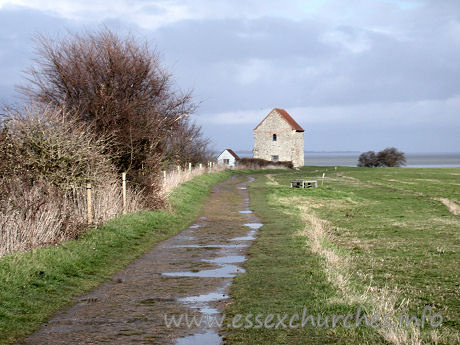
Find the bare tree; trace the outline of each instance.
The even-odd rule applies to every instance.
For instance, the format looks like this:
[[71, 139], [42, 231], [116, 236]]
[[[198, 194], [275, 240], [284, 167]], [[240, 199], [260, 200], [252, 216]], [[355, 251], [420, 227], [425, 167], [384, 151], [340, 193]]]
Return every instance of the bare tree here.
[[209, 146], [209, 140], [203, 136], [201, 127], [188, 119], [184, 119], [182, 126], [175, 131], [174, 135], [169, 137], [164, 154], [163, 159], [164, 165], [169, 165], [184, 164], [188, 162], [194, 163], [205, 162], [213, 159], [213, 152], [210, 151]]
[[358, 167], [374, 167], [378, 166], [377, 163], [377, 157], [374, 151], [369, 151], [361, 154], [358, 159]]
[[[196, 109], [190, 92], [182, 92], [175, 89], [172, 77], [161, 65], [158, 53], [150, 49], [147, 43], [139, 44], [133, 36], [122, 38], [108, 29], [104, 29], [93, 33], [77, 34], [68, 34], [65, 38], [57, 40], [42, 36], [38, 38], [38, 48], [34, 66], [27, 71], [29, 83], [18, 88], [22, 94], [34, 101], [46, 104], [50, 103], [65, 110], [67, 114], [82, 121], [91, 123], [96, 133], [104, 135], [108, 134], [113, 138], [112, 149], [113, 162], [119, 170], [137, 172], [145, 178], [146, 172], [153, 173], [158, 171], [163, 156], [170, 139], [176, 131], [183, 131], [188, 124], [187, 119]], [[148, 181], [147, 186], [153, 186], [154, 181]]]
[[396, 148], [392, 147], [391, 148], [387, 148], [377, 153], [377, 154], [373, 151], [369, 151], [361, 154], [358, 159], [357, 167], [399, 167], [406, 164], [406, 159], [404, 153], [399, 151]]
[[377, 160], [382, 166], [393, 167], [399, 167], [406, 164], [406, 160], [405, 155], [404, 153], [399, 151], [395, 148], [393, 147], [392, 147], [384, 149], [377, 154]]

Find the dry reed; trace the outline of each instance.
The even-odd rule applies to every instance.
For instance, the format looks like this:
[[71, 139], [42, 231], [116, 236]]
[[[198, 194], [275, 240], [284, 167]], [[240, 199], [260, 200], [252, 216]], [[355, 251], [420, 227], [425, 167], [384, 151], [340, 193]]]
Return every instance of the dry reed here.
[[[7, 192], [6, 197], [0, 200], [0, 257], [9, 254], [19, 251], [24, 251], [43, 246], [58, 243], [64, 240], [78, 237], [87, 227], [87, 213], [86, 192], [84, 187], [75, 188], [65, 193], [45, 181], [37, 181], [31, 187], [19, 179], [14, 179], [2, 182], [2, 192]], [[93, 225], [99, 225], [121, 214], [122, 208], [121, 182], [113, 180], [103, 184], [96, 185], [93, 189]], [[142, 194], [128, 188], [127, 212], [134, 212], [143, 209]]]
[[195, 177], [204, 173], [214, 172], [218, 172], [227, 169], [227, 166], [216, 164], [218, 165], [213, 165], [211, 169], [207, 166], [202, 166], [200, 169], [200, 166], [196, 166], [191, 169], [187, 169], [173, 170], [166, 172], [166, 174], [163, 178], [161, 189], [160, 193], [163, 198], [167, 199], [171, 192], [181, 183], [189, 181]]

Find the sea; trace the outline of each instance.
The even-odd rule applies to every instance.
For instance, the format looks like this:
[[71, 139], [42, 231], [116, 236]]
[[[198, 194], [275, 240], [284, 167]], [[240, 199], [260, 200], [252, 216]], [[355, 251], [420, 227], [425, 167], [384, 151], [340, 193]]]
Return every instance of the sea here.
[[[458, 153], [406, 153], [406, 163], [405, 167], [409, 168], [436, 167], [460, 167], [460, 152]], [[349, 151], [331, 152], [313, 152], [305, 151], [305, 166], [356, 166], [360, 152]], [[241, 157], [252, 157], [252, 152], [245, 150], [237, 150], [236, 153]]]

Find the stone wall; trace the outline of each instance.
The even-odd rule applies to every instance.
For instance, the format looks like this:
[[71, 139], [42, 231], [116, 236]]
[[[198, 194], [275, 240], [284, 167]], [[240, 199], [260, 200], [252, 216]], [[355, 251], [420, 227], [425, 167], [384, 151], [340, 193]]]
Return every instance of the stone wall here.
[[[302, 166], [304, 165], [304, 133], [295, 131], [276, 110], [273, 110], [259, 126], [254, 131], [254, 141], [255, 143], [253, 153], [255, 158], [259, 158], [267, 160], [272, 160], [273, 156], [278, 156], [280, 161], [292, 161], [295, 167]], [[276, 134], [277, 140], [273, 142], [273, 134]]]

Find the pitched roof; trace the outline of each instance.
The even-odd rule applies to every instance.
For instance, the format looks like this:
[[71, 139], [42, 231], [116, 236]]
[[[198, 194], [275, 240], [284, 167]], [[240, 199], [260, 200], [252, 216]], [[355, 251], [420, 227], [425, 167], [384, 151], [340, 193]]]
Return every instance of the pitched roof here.
[[228, 148], [224, 150], [224, 152], [227, 151], [236, 159], [238, 160], [241, 158], [231, 149]]
[[292, 129], [298, 132], [304, 132], [304, 129], [290, 116], [286, 110], [279, 108], [273, 108], [269, 113], [258, 125], [255, 129], [257, 129], [273, 111], [275, 111], [279, 114], [280, 114], [283, 119], [290, 125]]

